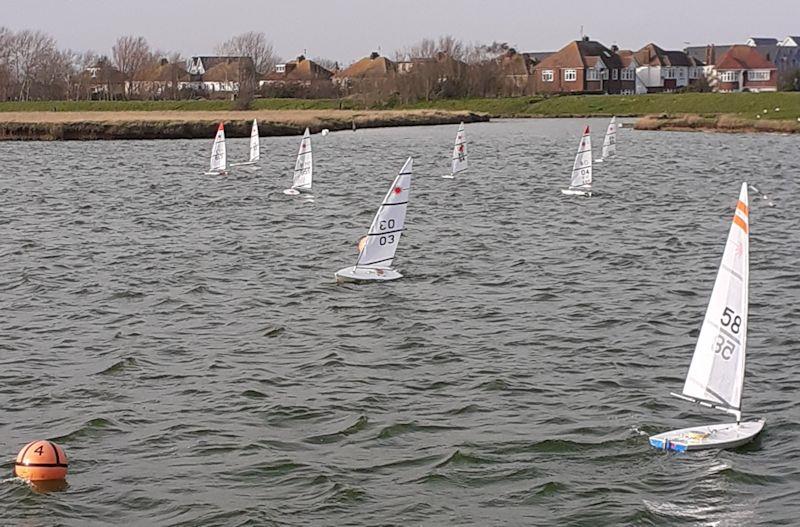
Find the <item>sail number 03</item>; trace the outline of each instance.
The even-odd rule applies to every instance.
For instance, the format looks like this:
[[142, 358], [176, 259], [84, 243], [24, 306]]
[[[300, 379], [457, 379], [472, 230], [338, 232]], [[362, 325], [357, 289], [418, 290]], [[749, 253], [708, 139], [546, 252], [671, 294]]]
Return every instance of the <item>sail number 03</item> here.
[[[382, 231], [389, 229], [393, 229], [395, 227], [396, 223], [394, 219], [389, 219], [380, 221], [379, 226], [379, 230]], [[379, 245], [384, 246], [382, 245], [391, 244], [395, 242], [395, 238], [394, 234], [390, 234], [379, 237]]]
[[[732, 356], [735, 349], [736, 343], [728, 338], [721, 331], [716, 338], [714, 352], [720, 354], [724, 360], [729, 360]], [[731, 332], [738, 335], [741, 328], [741, 317], [734, 312], [731, 308], [726, 307], [723, 312], [720, 322], [723, 326], [729, 328]]]

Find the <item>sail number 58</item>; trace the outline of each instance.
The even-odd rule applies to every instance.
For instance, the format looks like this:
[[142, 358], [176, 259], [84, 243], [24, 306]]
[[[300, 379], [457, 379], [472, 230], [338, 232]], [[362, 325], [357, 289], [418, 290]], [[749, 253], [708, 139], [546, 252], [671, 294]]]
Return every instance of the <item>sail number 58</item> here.
[[[721, 331], [716, 338], [714, 345], [714, 352], [720, 354], [724, 360], [729, 360], [732, 356], [735, 349], [736, 343], [725, 336]], [[741, 317], [734, 312], [731, 308], [726, 307], [723, 313], [720, 321], [723, 326], [729, 328], [733, 334], [739, 334], [741, 327]]]

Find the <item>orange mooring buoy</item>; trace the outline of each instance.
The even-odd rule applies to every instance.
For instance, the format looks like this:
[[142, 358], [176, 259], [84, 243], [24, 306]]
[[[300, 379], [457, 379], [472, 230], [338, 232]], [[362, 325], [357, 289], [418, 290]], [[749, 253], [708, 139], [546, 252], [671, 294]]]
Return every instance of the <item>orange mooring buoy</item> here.
[[14, 473], [17, 477], [30, 481], [62, 480], [66, 478], [68, 466], [67, 456], [61, 447], [52, 442], [44, 440], [38, 440], [27, 444], [21, 450], [16, 459]]

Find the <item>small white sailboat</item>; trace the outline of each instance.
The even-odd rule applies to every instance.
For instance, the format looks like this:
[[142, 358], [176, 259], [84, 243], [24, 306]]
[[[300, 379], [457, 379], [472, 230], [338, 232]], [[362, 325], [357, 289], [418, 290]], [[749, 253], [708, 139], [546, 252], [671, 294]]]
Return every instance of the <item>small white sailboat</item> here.
[[616, 132], [617, 128], [616, 117], [613, 116], [608, 126], [602, 148], [601, 158], [595, 161], [600, 164], [606, 159], [615, 155], [616, 149]]
[[387, 281], [402, 278], [401, 274], [391, 267], [404, 227], [410, 187], [413, 160], [409, 157], [394, 180], [375, 216], [366, 236], [359, 241], [359, 256], [354, 266], [343, 268], [335, 273], [337, 283], [352, 282]]
[[286, 195], [298, 195], [302, 192], [308, 192], [312, 189], [313, 167], [313, 162], [310, 133], [307, 127], [302, 138], [294, 171], [292, 187], [283, 191]]
[[210, 162], [210, 168], [208, 172], [205, 172], [205, 175], [227, 175], [227, 164], [225, 140], [224, 127], [223, 123], [220, 121], [214, 142]]
[[748, 314], [749, 257], [749, 213], [747, 184], [743, 182], [719, 269], [682, 393], [672, 395], [688, 401], [734, 415], [737, 422], [687, 428], [667, 432], [649, 437], [650, 445], [660, 449], [682, 451], [716, 448], [732, 448], [749, 442], [761, 431], [765, 423], [764, 419], [741, 421], [741, 397], [743, 391]]
[[572, 171], [570, 186], [568, 189], [561, 189], [562, 193], [566, 195], [572, 195], [591, 196], [592, 174], [592, 154], [590, 129], [587, 124], [582, 136], [575, 159]]
[[260, 150], [259, 131], [256, 118], [254, 119], [251, 127], [250, 144], [250, 153], [249, 160], [245, 162], [233, 163], [231, 165], [232, 167], [237, 166], [252, 166], [257, 164], [260, 159]]
[[467, 156], [465, 130], [464, 123], [461, 122], [456, 135], [452, 161], [451, 173], [442, 176], [443, 178], [452, 179], [457, 173], [467, 169], [468, 165]]

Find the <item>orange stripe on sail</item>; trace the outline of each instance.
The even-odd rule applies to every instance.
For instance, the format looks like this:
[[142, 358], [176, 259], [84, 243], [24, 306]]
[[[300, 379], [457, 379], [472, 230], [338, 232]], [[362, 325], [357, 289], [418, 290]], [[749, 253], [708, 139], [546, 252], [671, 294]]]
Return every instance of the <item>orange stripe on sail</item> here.
[[733, 220], [734, 224], [735, 224], [742, 228], [745, 233], [748, 233], [748, 227], [746, 222], [740, 217], [736, 215], [734, 215]]
[[749, 208], [742, 201], [738, 201], [736, 209], [742, 211], [745, 216], [749, 216]]

